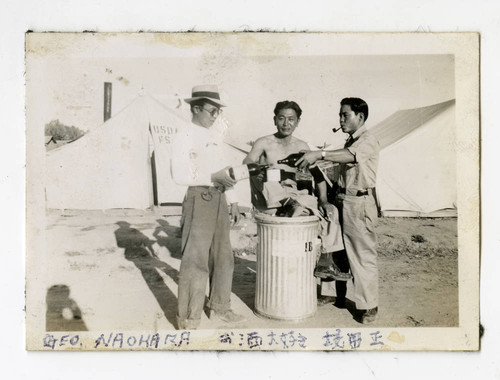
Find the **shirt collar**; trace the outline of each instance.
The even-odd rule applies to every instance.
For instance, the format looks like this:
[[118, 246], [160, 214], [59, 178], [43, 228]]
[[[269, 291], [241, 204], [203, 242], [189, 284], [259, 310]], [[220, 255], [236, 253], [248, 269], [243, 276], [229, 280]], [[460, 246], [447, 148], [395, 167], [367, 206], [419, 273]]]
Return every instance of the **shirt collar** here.
[[202, 126], [200, 126], [191, 122], [191, 126], [193, 130], [195, 130], [197, 134], [210, 135], [212, 134], [212, 128], [206, 128]]
[[365, 125], [362, 126], [354, 132], [351, 136], [352, 139], [356, 139], [367, 130]]

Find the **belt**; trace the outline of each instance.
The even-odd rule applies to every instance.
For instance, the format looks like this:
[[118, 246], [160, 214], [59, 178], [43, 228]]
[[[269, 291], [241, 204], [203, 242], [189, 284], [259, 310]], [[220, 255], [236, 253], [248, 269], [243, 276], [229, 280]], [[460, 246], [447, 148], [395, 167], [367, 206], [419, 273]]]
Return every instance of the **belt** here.
[[208, 191], [217, 191], [221, 193], [224, 193], [225, 191], [225, 187], [222, 185], [216, 185], [214, 186], [189, 186], [189, 189], [205, 192]]
[[370, 195], [372, 194], [372, 190], [371, 188], [363, 190], [349, 189], [346, 190], [345, 188], [339, 188], [337, 192], [339, 194], [344, 194], [348, 196], [356, 196], [358, 197]]
[[215, 193], [220, 193], [220, 194], [224, 193], [225, 189], [223, 185], [218, 185], [216, 186], [190, 186], [188, 187], [188, 191], [193, 191], [201, 193], [201, 198], [206, 201], [211, 201]]

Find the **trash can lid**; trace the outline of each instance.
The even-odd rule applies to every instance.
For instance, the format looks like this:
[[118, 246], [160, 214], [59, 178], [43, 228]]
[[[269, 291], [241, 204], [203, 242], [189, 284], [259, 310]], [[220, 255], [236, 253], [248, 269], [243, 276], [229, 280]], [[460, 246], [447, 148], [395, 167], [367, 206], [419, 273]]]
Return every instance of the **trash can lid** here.
[[278, 224], [288, 225], [313, 224], [318, 222], [318, 217], [314, 215], [310, 216], [292, 217], [279, 217], [266, 214], [262, 213], [256, 213], [255, 216], [257, 223]]

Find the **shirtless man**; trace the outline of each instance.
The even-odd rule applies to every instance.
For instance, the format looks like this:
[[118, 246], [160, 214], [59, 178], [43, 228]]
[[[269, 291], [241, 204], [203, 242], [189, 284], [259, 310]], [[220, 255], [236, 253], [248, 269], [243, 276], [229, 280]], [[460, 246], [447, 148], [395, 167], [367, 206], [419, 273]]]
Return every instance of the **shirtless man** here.
[[[277, 164], [278, 160], [286, 158], [290, 154], [299, 152], [302, 150], [309, 150], [308, 143], [293, 136], [293, 134], [300, 122], [302, 111], [297, 102], [285, 100], [276, 104], [274, 111], [274, 123], [277, 129], [276, 133], [262, 137], [256, 140], [251, 150], [243, 162], [244, 164], [251, 163], [268, 164], [274, 169], [280, 169], [284, 171], [281, 175], [281, 184], [287, 186], [296, 188], [297, 184], [295, 178], [298, 169], [282, 164]], [[271, 194], [266, 198], [263, 194], [264, 192], [263, 175], [257, 177], [251, 178], [252, 196], [252, 203], [258, 210], [264, 211], [278, 207], [280, 206], [270, 198], [279, 197], [280, 192], [277, 187], [266, 186], [266, 190], [269, 190]]]
[[[274, 123], [277, 129], [276, 133], [262, 137], [256, 140], [251, 150], [242, 163], [246, 164], [251, 163], [268, 164], [277, 169], [282, 169], [286, 172], [282, 174], [280, 183], [285, 187], [291, 186], [296, 188], [295, 175], [298, 169], [277, 163], [278, 160], [285, 158], [291, 154], [310, 149], [305, 141], [294, 137], [293, 133], [299, 125], [302, 111], [298, 104], [293, 101], [283, 101], [277, 103], [274, 110]], [[323, 228], [321, 234], [323, 244], [322, 251], [328, 253], [343, 249], [339, 225], [338, 228], [326, 233], [329, 228]], [[270, 205], [262, 195], [263, 185], [262, 178], [251, 177], [252, 195], [252, 201], [255, 207], [262, 212]], [[318, 207], [322, 214], [330, 218], [336, 209], [326, 201], [326, 183], [323, 181], [318, 185], [320, 204], [313, 198], [314, 208]], [[343, 272], [332, 262], [328, 278], [346, 282], [353, 277], [349, 274]], [[290, 178], [285, 174], [290, 173]]]
[[293, 136], [293, 133], [299, 125], [302, 111], [298, 104], [293, 101], [283, 101], [277, 103], [274, 112], [274, 123], [277, 128], [277, 132], [273, 134], [262, 137], [256, 140], [251, 150], [243, 162], [246, 164], [255, 162], [272, 165], [277, 168], [290, 172], [296, 172], [296, 169], [285, 165], [276, 164], [278, 160], [285, 158], [290, 154], [310, 149], [306, 142]]

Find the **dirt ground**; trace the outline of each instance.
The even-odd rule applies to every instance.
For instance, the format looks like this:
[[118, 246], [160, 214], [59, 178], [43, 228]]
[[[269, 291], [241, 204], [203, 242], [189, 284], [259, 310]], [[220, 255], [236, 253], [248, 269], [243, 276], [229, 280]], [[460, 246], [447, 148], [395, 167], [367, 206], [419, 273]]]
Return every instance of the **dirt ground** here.
[[[118, 331], [174, 329], [176, 316], [178, 272], [180, 264], [180, 247], [179, 208], [164, 209], [151, 212], [121, 214], [84, 212], [64, 215], [51, 213], [46, 218], [46, 261], [45, 276], [47, 317], [46, 326], [49, 331], [63, 330]], [[381, 218], [377, 227], [380, 300], [378, 320], [372, 326], [423, 327], [458, 326], [458, 295], [457, 232], [456, 219], [392, 218]], [[236, 328], [311, 327], [353, 327], [360, 326], [353, 318], [352, 304], [348, 303], [348, 309], [338, 309], [333, 304], [319, 305], [315, 316], [299, 322], [288, 322], [260, 318], [253, 313], [256, 275], [256, 225], [249, 215], [230, 233], [236, 258], [232, 294], [232, 308], [245, 316], [247, 320], [231, 327]], [[200, 329], [228, 328], [222, 321], [209, 319], [203, 314]], [[346, 296], [349, 298], [351, 283]]]

